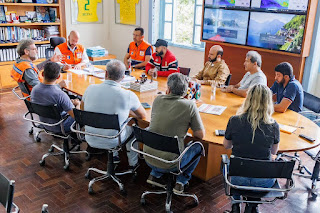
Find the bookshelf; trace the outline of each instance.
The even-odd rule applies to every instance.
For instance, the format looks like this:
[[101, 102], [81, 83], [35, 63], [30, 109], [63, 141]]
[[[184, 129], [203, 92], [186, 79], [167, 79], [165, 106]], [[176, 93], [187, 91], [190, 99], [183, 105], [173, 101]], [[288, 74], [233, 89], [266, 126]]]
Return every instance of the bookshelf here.
[[[61, 37], [66, 37], [66, 33], [65, 10], [65, 0], [58, 0], [57, 3], [47, 4], [27, 3], [0, 3], [0, 6], [4, 6], [7, 7], [7, 11], [14, 11], [17, 16], [25, 16], [26, 11], [36, 11], [36, 7], [40, 6], [45, 7], [56, 8], [57, 12], [57, 17], [59, 21], [54, 22], [36, 23], [38, 22], [32, 23], [0, 23], [0, 27], [18, 27], [26, 29], [32, 29], [30, 30], [37, 29], [42, 30], [46, 27], [51, 26], [57, 26], [59, 33]], [[10, 61], [0, 61], [0, 90], [7, 88], [11, 88], [17, 85], [16, 82], [11, 79], [10, 74], [14, 60]], [[0, 49], [12, 48], [16, 48], [18, 44], [16, 41], [12, 42], [8, 41], [4, 42], [2, 41], [0, 44]], [[46, 45], [50, 43], [49, 40], [39, 41], [35, 41], [35, 45]], [[35, 64], [39, 63], [45, 59], [41, 58], [35, 62]], [[18, 2], [18, 0], [15, 0], [15, 2]]]

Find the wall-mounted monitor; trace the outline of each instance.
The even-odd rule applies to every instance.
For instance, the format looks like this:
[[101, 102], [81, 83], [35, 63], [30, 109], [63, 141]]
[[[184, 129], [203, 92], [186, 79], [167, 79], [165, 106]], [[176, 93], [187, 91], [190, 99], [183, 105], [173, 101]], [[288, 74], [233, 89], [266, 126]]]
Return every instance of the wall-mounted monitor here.
[[304, 15], [287, 14], [279, 13], [271, 13], [255, 12], [251, 12], [250, 16], [248, 34], [247, 45], [256, 47], [260, 47], [273, 50], [280, 50], [288, 52], [299, 53], [301, 52], [302, 45], [304, 32], [305, 22], [306, 16]]
[[250, 6], [250, 1], [252, 0], [205, 0], [205, 5], [206, 7], [221, 8], [249, 8]]
[[264, 11], [275, 11], [290, 12], [295, 13], [293, 12], [301, 13], [305, 13], [307, 12], [308, 4], [308, 0], [252, 0], [251, 4], [251, 8], [254, 9], [256, 9]]
[[207, 40], [225, 42], [245, 45], [246, 43], [247, 32], [249, 12], [247, 11], [229, 10], [219, 9], [205, 8], [204, 13], [202, 39]]

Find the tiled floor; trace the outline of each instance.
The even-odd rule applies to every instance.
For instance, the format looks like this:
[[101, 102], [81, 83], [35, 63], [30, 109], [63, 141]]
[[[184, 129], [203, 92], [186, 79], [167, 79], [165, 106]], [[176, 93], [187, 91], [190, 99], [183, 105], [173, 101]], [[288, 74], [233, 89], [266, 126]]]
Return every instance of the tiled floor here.
[[[88, 181], [84, 176], [88, 167], [93, 166], [102, 169], [106, 167], [106, 156], [95, 156], [87, 162], [84, 155], [72, 156], [71, 161], [70, 171], [66, 172], [62, 168], [64, 160], [60, 157], [51, 157], [47, 159], [45, 168], [38, 165], [41, 157], [48, 149], [52, 142], [59, 143], [60, 141], [49, 136], [41, 135], [42, 142], [38, 143], [34, 141], [33, 136], [29, 136], [28, 132], [30, 125], [21, 118], [26, 111], [25, 104], [9, 92], [0, 94], [0, 172], [16, 182], [14, 202], [19, 206], [22, 212], [39, 212], [43, 203], [48, 203], [50, 212], [157, 212], [164, 212], [165, 196], [151, 195], [147, 197], [147, 205], [143, 207], [139, 204], [140, 196], [144, 190], [153, 189], [145, 182], [150, 170], [141, 160], [141, 166], [138, 171], [138, 179], [134, 182], [130, 176], [120, 178], [125, 184], [128, 195], [122, 197], [116, 184], [110, 181], [94, 184], [95, 195], [88, 195], [87, 190]], [[189, 191], [197, 194], [200, 204], [194, 208], [189, 208], [187, 205], [192, 203], [190, 199], [174, 197], [172, 207], [173, 212], [222, 212], [230, 207], [230, 201], [224, 194], [222, 177], [218, 176], [206, 182], [193, 178], [190, 184]], [[291, 192], [286, 200], [278, 200], [272, 205], [262, 205], [260, 208], [262, 212], [315, 212], [320, 212], [320, 199], [308, 192], [312, 181], [294, 176], [297, 185]], [[301, 154], [304, 161], [311, 166], [314, 164], [305, 154]], [[120, 167], [126, 168], [125, 156], [122, 152]], [[0, 206], [0, 212], [5, 211]], [[83, 149], [87, 145], [83, 144]]]

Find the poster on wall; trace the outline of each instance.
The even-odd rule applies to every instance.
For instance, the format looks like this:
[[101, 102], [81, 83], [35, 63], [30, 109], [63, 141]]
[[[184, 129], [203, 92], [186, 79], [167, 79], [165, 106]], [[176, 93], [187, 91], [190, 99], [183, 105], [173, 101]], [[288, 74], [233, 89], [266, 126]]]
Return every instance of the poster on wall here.
[[103, 23], [103, 0], [72, 0], [71, 3], [71, 12], [72, 24], [93, 23]]
[[130, 25], [140, 26], [141, 2], [141, 0], [115, 0], [115, 23], [119, 24], [123, 24]]

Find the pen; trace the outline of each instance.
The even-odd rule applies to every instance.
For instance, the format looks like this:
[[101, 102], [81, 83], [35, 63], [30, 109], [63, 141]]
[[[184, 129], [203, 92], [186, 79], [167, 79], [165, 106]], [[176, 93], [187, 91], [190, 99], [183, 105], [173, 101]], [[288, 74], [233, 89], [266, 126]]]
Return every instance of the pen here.
[[289, 124], [288, 126], [292, 126], [293, 127], [304, 129], [304, 127], [302, 126], [297, 126]]

